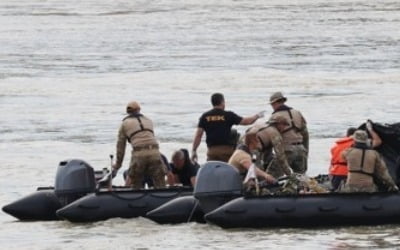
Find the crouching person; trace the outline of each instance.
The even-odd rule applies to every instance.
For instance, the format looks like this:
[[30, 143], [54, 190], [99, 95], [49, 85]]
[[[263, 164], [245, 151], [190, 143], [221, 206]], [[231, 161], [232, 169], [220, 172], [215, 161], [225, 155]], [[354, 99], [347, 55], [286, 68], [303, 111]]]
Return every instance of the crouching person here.
[[[255, 133], [246, 133], [243, 144], [239, 144], [237, 148], [229, 159], [228, 163], [237, 169], [242, 177], [244, 179], [251, 165], [253, 164], [252, 159], [252, 152], [257, 151], [259, 142]], [[255, 167], [255, 175], [263, 179], [268, 183], [275, 183], [276, 179], [270, 175], [263, 171], [257, 167]]]
[[368, 144], [368, 136], [366, 132], [362, 130], [358, 130], [353, 134], [354, 142], [355, 142], [353, 146], [342, 152], [343, 159], [347, 162], [348, 170], [348, 175], [347, 180], [341, 192], [377, 192], [378, 188], [373, 178], [375, 178], [386, 187], [388, 191], [398, 191], [398, 188], [389, 174], [385, 163], [380, 156], [378, 152], [372, 149]]
[[177, 150], [172, 154], [171, 161], [172, 159], [171, 167], [174, 178], [174, 184], [181, 184], [184, 186], [188, 186], [193, 187], [195, 186], [196, 178], [197, 173], [199, 169], [199, 165], [195, 162], [192, 162], [189, 156], [187, 149], [179, 149], [181, 150]]

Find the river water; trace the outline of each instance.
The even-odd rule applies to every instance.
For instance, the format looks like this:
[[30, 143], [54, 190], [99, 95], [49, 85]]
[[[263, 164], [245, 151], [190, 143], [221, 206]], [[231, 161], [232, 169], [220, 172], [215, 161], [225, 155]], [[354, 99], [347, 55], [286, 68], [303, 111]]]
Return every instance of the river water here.
[[[245, 116], [264, 110], [272, 112], [267, 102], [271, 93], [282, 90], [288, 98], [288, 104], [302, 111], [308, 122], [310, 137], [309, 176], [326, 173], [329, 163], [329, 148], [336, 139], [343, 135], [348, 126], [357, 126], [367, 119], [382, 123], [398, 122], [400, 83], [400, 2], [392, 0], [373, 1], [271, 0], [188, 0], [184, 1], [162, 0], [68, 0], [2, 0], [0, 4], [0, 151], [1, 157], [0, 206], [4, 205], [35, 191], [38, 186], [53, 186], [58, 161], [74, 158], [83, 159], [97, 169], [110, 166], [109, 154], [114, 154], [117, 131], [127, 103], [134, 99], [141, 103], [143, 113], [153, 119], [162, 152], [169, 157], [174, 150], [181, 147], [190, 148], [198, 118], [202, 112], [210, 108], [210, 95], [217, 91], [225, 94], [228, 109]], [[19, 222], [1, 211], [0, 216], [0, 249], [282, 249], [400, 248], [399, 225], [313, 229], [246, 229], [224, 230], [208, 224], [158, 225], [144, 218], [125, 220], [119, 218], [95, 223], [73, 224], [65, 221], [47, 222]], [[204, 141], [199, 149], [200, 162], [205, 160], [205, 145]], [[116, 184], [122, 184], [120, 173], [116, 178]], [[247, 127], [236, 127], [242, 133]]]

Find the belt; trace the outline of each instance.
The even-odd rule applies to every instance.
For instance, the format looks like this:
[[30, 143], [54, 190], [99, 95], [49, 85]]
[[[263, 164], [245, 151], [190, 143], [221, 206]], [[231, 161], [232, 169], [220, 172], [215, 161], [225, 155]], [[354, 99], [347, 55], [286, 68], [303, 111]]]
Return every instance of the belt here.
[[134, 146], [133, 149], [134, 151], [149, 150], [153, 149], [157, 149], [160, 147], [156, 144], [149, 144], [151, 145], [146, 145]]
[[296, 143], [291, 143], [291, 145], [302, 145], [302, 142], [294, 142]]

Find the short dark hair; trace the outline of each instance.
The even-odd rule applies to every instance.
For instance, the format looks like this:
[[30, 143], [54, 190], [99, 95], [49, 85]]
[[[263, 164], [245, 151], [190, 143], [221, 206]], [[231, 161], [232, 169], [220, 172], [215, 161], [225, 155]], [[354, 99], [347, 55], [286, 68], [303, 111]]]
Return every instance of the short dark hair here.
[[354, 134], [354, 133], [357, 129], [354, 127], [350, 127], [347, 129], [346, 136], [348, 137]]
[[183, 160], [185, 159], [185, 155], [183, 151], [181, 150], [177, 150], [173, 152], [171, 159], [172, 161], [177, 160]]
[[211, 97], [211, 102], [213, 106], [215, 106], [219, 105], [224, 101], [224, 97], [223, 94], [219, 93], [214, 93]]

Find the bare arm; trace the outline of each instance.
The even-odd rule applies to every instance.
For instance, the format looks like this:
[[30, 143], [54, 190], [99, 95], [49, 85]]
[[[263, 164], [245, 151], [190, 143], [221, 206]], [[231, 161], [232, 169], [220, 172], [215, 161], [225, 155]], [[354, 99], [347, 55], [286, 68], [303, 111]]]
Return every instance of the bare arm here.
[[192, 153], [191, 160], [195, 162], [197, 162], [197, 152], [196, 154], [197, 149], [201, 142], [201, 141], [204, 131], [202, 128], [198, 127], [195, 133], [195, 134], [192, 147]]
[[178, 175], [177, 174], [173, 174], [174, 183], [172, 184], [176, 184], [174, 185], [179, 184], [181, 183]]
[[174, 176], [171, 171], [168, 171], [167, 174], [167, 182], [169, 186], [173, 186], [175, 181], [174, 180]]
[[197, 151], [198, 146], [200, 145], [204, 130], [202, 128], [198, 127], [195, 133], [195, 134], [192, 147], [192, 151]]
[[191, 183], [194, 188], [196, 181], [196, 176], [194, 176], [190, 178]]
[[[255, 167], [255, 170], [256, 176], [260, 177], [264, 179], [269, 183], [275, 183], [276, 181], [276, 179], [272, 176], [261, 170], [257, 167]], [[248, 160], [244, 160], [240, 162], [242, 166], [248, 170], [252, 164], [252, 162]]]
[[381, 145], [382, 143], [382, 141], [378, 134], [372, 129], [372, 126], [370, 130], [369, 128], [368, 130], [371, 135], [372, 139], [372, 148], [375, 148]]
[[250, 125], [254, 123], [258, 118], [260, 118], [259, 114], [254, 114], [256, 115], [245, 117], [243, 118], [239, 124], [242, 125]]

